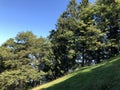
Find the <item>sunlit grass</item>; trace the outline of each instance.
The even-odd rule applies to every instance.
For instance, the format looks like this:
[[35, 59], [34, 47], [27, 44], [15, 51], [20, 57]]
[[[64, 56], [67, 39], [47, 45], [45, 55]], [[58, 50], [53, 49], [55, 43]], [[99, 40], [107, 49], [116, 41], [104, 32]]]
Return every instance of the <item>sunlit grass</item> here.
[[[111, 60], [106, 61], [100, 64], [92, 66], [89, 66], [82, 68], [79, 70], [62, 77], [48, 83], [43, 85], [41, 85], [37, 87], [32, 89], [33, 90], [104, 90], [102, 89], [107, 90], [120, 90], [118, 89], [119, 87], [119, 83], [116, 82], [120, 82], [120, 56], [118, 56], [116, 57], [111, 58]], [[116, 87], [114, 87], [112, 86], [117, 83]], [[115, 80], [118, 79], [118, 81]]]
[[47, 88], [51, 86], [59, 83], [62, 82], [67, 79], [73, 76], [74, 75], [70, 74], [68, 75], [67, 75], [61, 78], [59, 78], [46, 84], [42, 85], [32, 89], [33, 90], [42, 90], [43, 88]]

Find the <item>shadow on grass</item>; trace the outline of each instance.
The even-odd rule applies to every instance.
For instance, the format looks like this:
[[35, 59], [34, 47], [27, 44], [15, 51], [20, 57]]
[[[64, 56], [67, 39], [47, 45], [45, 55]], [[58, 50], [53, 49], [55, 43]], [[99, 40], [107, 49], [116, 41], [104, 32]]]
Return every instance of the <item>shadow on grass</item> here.
[[115, 61], [111, 63], [109, 63], [109, 62], [104, 65], [98, 67], [93, 69], [89, 69], [91, 70], [87, 72], [83, 72], [79, 73], [76, 75], [60, 83], [54, 85], [50, 87], [42, 89], [43, 90], [120, 90], [120, 60], [116, 60], [118, 61]]

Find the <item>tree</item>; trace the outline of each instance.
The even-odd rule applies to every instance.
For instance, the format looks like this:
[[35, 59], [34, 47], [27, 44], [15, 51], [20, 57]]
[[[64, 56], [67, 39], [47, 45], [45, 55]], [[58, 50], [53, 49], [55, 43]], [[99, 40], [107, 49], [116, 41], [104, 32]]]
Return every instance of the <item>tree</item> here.
[[71, 0], [69, 3], [68, 7], [67, 7], [66, 11], [63, 12], [63, 13], [58, 20], [56, 27], [56, 30], [52, 30], [51, 32], [50, 39], [52, 44], [53, 44], [52, 46], [53, 52], [55, 56], [55, 69], [56, 75], [54, 76], [58, 76], [58, 77], [64, 74], [65, 73], [74, 66], [75, 62], [75, 59], [76, 55], [75, 57], [74, 42], [74, 28], [75, 22], [74, 22], [77, 18], [77, 5], [76, 0]]
[[1, 51], [0, 54], [1, 65], [0, 66], [2, 67], [0, 71], [1, 71], [0, 80], [0, 89], [5, 90], [3, 89], [8, 90], [8, 89], [11, 90], [26, 90], [26, 89], [39, 84], [43, 83], [43, 82], [45, 75], [49, 75], [46, 73], [51, 70], [50, 69], [49, 67], [53, 63], [49, 61], [48, 57], [49, 53], [48, 51], [49, 45], [48, 41], [47, 41], [43, 38], [42, 37], [38, 38], [31, 32], [21, 32], [14, 38], [16, 39], [11, 38], [4, 43], [0, 48]]
[[[80, 54], [82, 54], [83, 55], [79, 57], [82, 57], [82, 65], [83, 67], [85, 62], [89, 64], [90, 64], [91, 60], [94, 59], [98, 62], [100, 62], [100, 60], [99, 56], [98, 56], [100, 50], [105, 46], [105, 42], [102, 41], [102, 39], [106, 34], [99, 29], [96, 25], [96, 22], [94, 18], [94, 12], [95, 14], [94, 6], [90, 4], [88, 0], [82, 0], [80, 4], [78, 4], [77, 5], [76, 0], [71, 0], [66, 10], [61, 16], [58, 20], [56, 31], [52, 31], [51, 35], [50, 36], [51, 41], [54, 45], [53, 46], [53, 51], [55, 55], [55, 60], [60, 64], [56, 65], [61, 67], [60, 71], [61, 70], [66, 71], [67, 73], [68, 69], [70, 69], [76, 65], [76, 63], [75, 61]], [[97, 52], [98, 54], [96, 54], [96, 57], [91, 57], [91, 54]], [[90, 54], [90, 52], [91, 52], [93, 53]], [[59, 65], [64, 65], [62, 66]]]
[[104, 0], [98, 0], [95, 5], [95, 11], [96, 11], [95, 15], [97, 26], [100, 30], [101, 28], [101, 31], [106, 33], [106, 39], [108, 39], [106, 43], [108, 44], [107, 51], [110, 52], [110, 56], [113, 55], [114, 55], [119, 52], [118, 48], [119, 34], [120, 36], [119, 31], [120, 23], [119, 25], [120, 12], [119, 14], [120, 6], [120, 1], [118, 0], [108, 0], [102, 1]]

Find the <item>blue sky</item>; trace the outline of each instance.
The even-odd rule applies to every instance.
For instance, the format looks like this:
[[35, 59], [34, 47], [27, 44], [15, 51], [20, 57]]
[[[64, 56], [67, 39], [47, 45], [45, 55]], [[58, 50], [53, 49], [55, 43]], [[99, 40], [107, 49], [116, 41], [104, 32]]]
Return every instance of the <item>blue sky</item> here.
[[[68, 4], [69, 0], [0, 0], [0, 44], [1, 44], [7, 40], [7, 39], [15, 37], [18, 33], [18, 32], [27, 31], [32, 31], [35, 35], [40, 36], [41, 36], [45, 37], [49, 35], [49, 31], [55, 28], [55, 23], [56, 25], [57, 20], [62, 12], [65, 10]], [[79, 1], [81, 0], [77, 0]], [[93, 1], [95, 0], [91, 0]]]

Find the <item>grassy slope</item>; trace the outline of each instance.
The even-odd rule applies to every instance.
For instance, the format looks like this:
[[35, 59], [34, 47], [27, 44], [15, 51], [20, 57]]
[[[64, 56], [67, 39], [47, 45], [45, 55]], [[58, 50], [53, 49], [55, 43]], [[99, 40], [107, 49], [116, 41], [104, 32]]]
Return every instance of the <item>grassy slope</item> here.
[[80, 69], [82, 70], [76, 71], [63, 77], [48, 83], [35, 88], [32, 90], [120, 90], [120, 54], [119, 56], [112, 58], [111, 59], [111, 60], [105, 62], [94, 66], [91, 66], [82, 68]]

